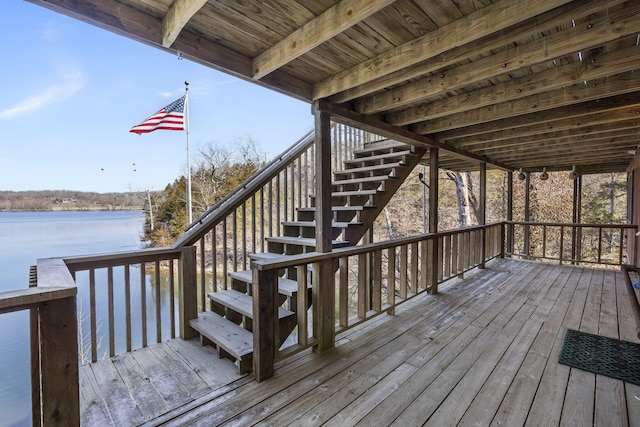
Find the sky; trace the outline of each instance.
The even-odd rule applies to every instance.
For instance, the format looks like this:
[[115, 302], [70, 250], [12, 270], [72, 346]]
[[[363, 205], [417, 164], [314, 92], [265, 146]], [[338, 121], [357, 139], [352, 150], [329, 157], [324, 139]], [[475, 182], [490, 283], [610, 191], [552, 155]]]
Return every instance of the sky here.
[[308, 104], [154, 48], [21, 0], [3, 0], [3, 12], [0, 16], [0, 26], [6, 34], [0, 69], [0, 191], [59, 190], [114, 192], [160, 190], [187, 172], [186, 132], [177, 131], [157, 131], [141, 135], [130, 133], [129, 129], [184, 94], [184, 81], [189, 81], [189, 142], [192, 162], [196, 162], [200, 148], [210, 145], [231, 149], [240, 141], [253, 140], [268, 160], [279, 154], [313, 128], [313, 117]]

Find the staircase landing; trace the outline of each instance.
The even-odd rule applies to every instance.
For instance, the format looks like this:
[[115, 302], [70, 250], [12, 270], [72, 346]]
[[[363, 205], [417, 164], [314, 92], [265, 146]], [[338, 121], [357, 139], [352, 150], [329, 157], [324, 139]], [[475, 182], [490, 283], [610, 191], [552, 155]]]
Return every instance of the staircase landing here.
[[337, 336], [337, 348], [320, 354], [307, 350], [276, 365], [275, 377], [257, 384], [251, 375], [239, 376], [230, 361], [217, 359], [210, 346], [203, 347], [196, 341], [173, 340], [80, 368], [82, 425], [135, 425], [147, 421], [147, 425], [191, 425], [214, 426], [228, 421], [231, 425], [318, 425], [322, 424], [339, 426], [368, 425], [553, 425], [640, 426], [640, 387], [557, 364], [566, 327], [636, 342], [633, 319], [620, 271], [504, 259], [487, 263], [487, 269], [468, 272], [464, 279], [448, 282], [437, 296], [422, 294], [401, 305], [394, 316], [382, 316]]

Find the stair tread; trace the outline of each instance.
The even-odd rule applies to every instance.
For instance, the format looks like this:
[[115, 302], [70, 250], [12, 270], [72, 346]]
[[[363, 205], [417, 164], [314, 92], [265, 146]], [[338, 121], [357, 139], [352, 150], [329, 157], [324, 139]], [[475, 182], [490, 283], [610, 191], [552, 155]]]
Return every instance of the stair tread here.
[[338, 180], [334, 180], [331, 184], [336, 186], [340, 185], [345, 185], [358, 184], [362, 183], [380, 181], [380, 182], [395, 178], [387, 175], [379, 175], [381, 176], [365, 177], [355, 178]]
[[[336, 211], [340, 211], [351, 210], [360, 211], [370, 207], [372, 206], [332, 206], [332, 210]], [[299, 208], [296, 210], [303, 212], [315, 212], [316, 208], [314, 207], [306, 207], [304, 208]]]
[[[279, 277], [278, 282], [279, 293], [290, 297], [295, 295], [298, 291], [298, 285], [297, 281], [291, 279]], [[241, 271], [229, 273], [230, 276], [236, 279], [247, 283], [251, 283], [252, 279], [252, 270], [244, 270]], [[309, 289], [312, 286], [308, 285]]]
[[[286, 221], [282, 223], [285, 226], [296, 226], [313, 227], [317, 226], [315, 221]], [[332, 227], [339, 228], [346, 228], [353, 225], [360, 225], [360, 222], [336, 222], [332, 222]]]
[[[265, 239], [269, 242], [292, 244], [303, 246], [315, 247], [316, 243], [316, 238], [307, 238], [287, 236], [274, 236], [272, 237], [268, 237]], [[332, 243], [334, 247], [347, 246], [349, 245], [349, 242], [334, 240], [333, 239]]]
[[393, 162], [381, 165], [375, 165], [363, 167], [347, 169], [339, 171], [334, 172], [334, 175], [344, 175], [354, 173], [358, 173], [374, 171], [379, 170], [391, 169], [399, 167], [403, 164], [399, 162]]
[[[253, 318], [253, 308], [252, 310], [253, 300], [251, 296], [232, 289], [229, 289], [207, 294], [211, 300], [231, 309], [236, 312], [241, 314], [249, 318]], [[279, 310], [279, 319], [283, 319], [287, 317], [295, 315], [295, 313], [280, 307]]]
[[365, 154], [372, 151], [379, 151], [388, 149], [403, 148], [411, 149], [411, 145], [399, 141], [393, 140], [385, 140], [371, 143], [364, 147], [353, 151], [354, 154]]
[[332, 197], [356, 196], [362, 196], [375, 195], [379, 193], [379, 191], [374, 189], [375, 190], [360, 190], [346, 191], [332, 192]]
[[198, 318], [190, 320], [190, 325], [203, 336], [212, 341], [229, 353], [239, 359], [245, 356], [253, 353], [253, 334], [247, 330], [224, 318], [210, 311], [198, 314]]
[[396, 157], [401, 157], [406, 156], [411, 154], [411, 150], [404, 150], [400, 151], [397, 151], [379, 154], [374, 155], [370, 156], [357, 157], [353, 159], [347, 160], [344, 161], [344, 164], [350, 164], [359, 163], [365, 161], [372, 161], [379, 160]]

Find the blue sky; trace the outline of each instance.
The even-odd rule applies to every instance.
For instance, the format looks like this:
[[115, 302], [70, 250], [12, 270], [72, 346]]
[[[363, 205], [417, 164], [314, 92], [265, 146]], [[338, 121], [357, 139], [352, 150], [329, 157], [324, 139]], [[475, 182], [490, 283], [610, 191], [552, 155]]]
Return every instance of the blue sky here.
[[270, 160], [314, 127], [310, 105], [175, 56], [21, 0], [4, 0], [0, 26], [7, 35], [0, 72], [0, 191], [67, 190], [109, 192], [160, 190], [186, 172], [186, 137], [183, 131], [158, 131], [138, 136], [128, 132], [130, 128], [184, 94], [184, 81], [189, 80], [190, 124], [190, 141], [192, 158], [197, 157], [199, 147], [211, 144], [232, 149], [235, 141], [251, 138]]

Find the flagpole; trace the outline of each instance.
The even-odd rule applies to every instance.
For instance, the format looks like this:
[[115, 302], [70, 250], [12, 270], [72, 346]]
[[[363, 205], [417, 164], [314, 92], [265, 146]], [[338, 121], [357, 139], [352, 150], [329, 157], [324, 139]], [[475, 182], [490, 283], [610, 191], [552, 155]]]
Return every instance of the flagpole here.
[[185, 80], [185, 122], [186, 136], [187, 158], [187, 212], [188, 224], [192, 224], [192, 209], [191, 186], [191, 163], [190, 150], [189, 137], [190, 133], [189, 126], [189, 117], [188, 94], [188, 88], [189, 82]]

